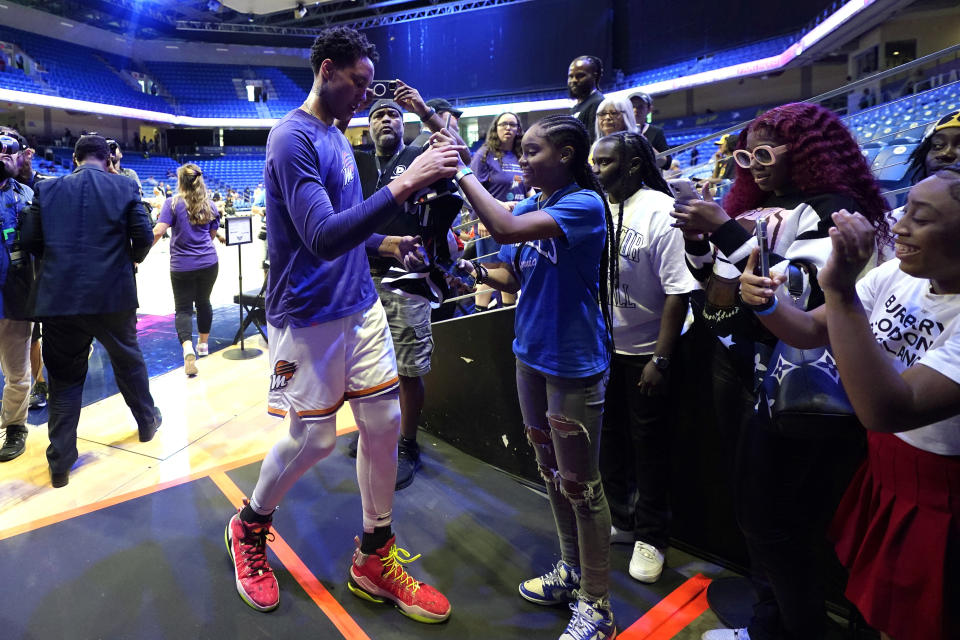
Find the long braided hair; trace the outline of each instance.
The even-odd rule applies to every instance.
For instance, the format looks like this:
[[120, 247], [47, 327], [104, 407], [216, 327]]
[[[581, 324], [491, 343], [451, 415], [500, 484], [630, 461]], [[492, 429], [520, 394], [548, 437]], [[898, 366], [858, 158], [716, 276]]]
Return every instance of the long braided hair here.
[[[597, 140], [597, 145], [605, 141], [612, 142], [617, 145], [619, 158], [620, 180], [626, 179], [634, 158], [639, 158], [640, 162], [637, 166], [639, 170], [638, 177], [640, 181], [638, 188], [646, 187], [673, 197], [671, 192], [656, 163], [656, 153], [647, 139], [639, 132], [621, 131]], [[622, 236], [625, 198], [619, 202], [615, 231], [615, 240], [613, 258], [619, 266], [619, 249]]]
[[614, 242], [614, 233], [612, 215], [602, 188], [588, 161], [590, 145], [586, 127], [575, 117], [564, 115], [546, 116], [536, 123], [549, 143], [558, 149], [568, 146], [574, 150], [571, 165], [572, 176], [579, 187], [597, 193], [604, 205], [606, 232], [605, 242], [601, 256], [600, 272], [599, 300], [607, 333], [605, 341], [612, 352], [613, 347], [612, 338], [611, 300], [619, 285], [619, 272], [618, 249]]

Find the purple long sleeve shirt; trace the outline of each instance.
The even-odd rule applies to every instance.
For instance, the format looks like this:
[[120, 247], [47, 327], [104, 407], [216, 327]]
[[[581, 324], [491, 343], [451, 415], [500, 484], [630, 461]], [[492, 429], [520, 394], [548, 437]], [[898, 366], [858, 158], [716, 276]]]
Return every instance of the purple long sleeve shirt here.
[[364, 244], [381, 222], [396, 211], [396, 202], [388, 189], [382, 188], [364, 202], [351, 146], [341, 132], [300, 109], [295, 109], [283, 117], [271, 130], [267, 143], [264, 177], [270, 267], [266, 297], [267, 321], [275, 327], [304, 327], [341, 318], [365, 309], [375, 302], [376, 294], [370, 275]]

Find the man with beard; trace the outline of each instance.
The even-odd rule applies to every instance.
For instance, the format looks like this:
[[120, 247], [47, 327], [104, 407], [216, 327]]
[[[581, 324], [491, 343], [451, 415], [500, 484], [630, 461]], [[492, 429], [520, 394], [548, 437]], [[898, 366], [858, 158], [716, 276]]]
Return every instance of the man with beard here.
[[[382, 288], [380, 281], [390, 267], [397, 264], [393, 249], [396, 237], [415, 236], [419, 233], [419, 218], [403, 209], [376, 230], [386, 236], [376, 256], [369, 256], [371, 273], [386, 314], [396, 353], [399, 378], [399, 394], [401, 413], [401, 429], [399, 437], [396, 490], [402, 489], [410, 484], [421, 466], [419, 446], [416, 441], [417, 425], [423, 407], [425, 390], [422, 377], [430, 371], [433, 342], [431, 331], [431, 307], [425, 299], [412, 299]], [[375, 148], [374, 154], [354, 151], [363, 193], [366, 198], [402, 174], [423, 148], [406, 147], [403, 140], [403, 109], [395, 100], [381, 99], [374, 103], [369, 112], [370, 132]], [[429, 121], [432, 114], [414, 88], [400, 85], [402, 89], [416, 94], [416, 100], [407, 103], [414, 109], [419, 108], [418, 116]], [[356, 456], [357, 438], [349, 446], [349, 454]]]
[[6, 133], [0, 136], [0, 215], [3, 247], [0, 251], [0, 371], [3, 375], [3, 398], [0, 421], [5, 437], [0, 453], [0, 463], [12, 460], [24, 453], [27, 434], [28, 395], [30, 390], [30, 342], [32, 326], [26, 307], [32, 276], [30, 260], [21, 247], [19, 231], [23, 213], [34, 197], [33, 191], [15, 179], [21, 171], [27, 143], [17, 134]]
[[591, 144], [595, 141], [595, 129], [596, 113], [599, 105], [605, 97], [599, 90], [599, 83], [603, 73], [602, 61], [594, 56], [585, 55], [574, 59], [568, 69], [568, 85], [570, 97], [577, 101], [575, 105], [570, 108], [569, 115], [576, 117], [586, 126]]
[[[410, 485], [421, 466], [419, 447], [416, 440], [418, 424], [425, 398], [423, 378], [430, 371], [433, 343], [431, 328], [431, 306], [426, 299], [403, 296], [381, 286], [381, 280], [391, 266], [397, 266], [395, 246], [403, 239], [410, 239], [420, 233], [419, 219], [415, 210], [403, 210], [376, 230], [385, 237], [376, 254], [369, 256], [372, 275], [386, 313], [396, 353], [400, 383], [401, 429], [398, 446], [397, 491]], [[398, 80], [395, 100], [381, 99], [373, 104], [369, 112], [370, 133], [375, 149], [374, 155], [354, 151], [363, 193], [366, 198], [402, 174], [425, 147], [419, 145], [405, 146], [403, 138], [403, 108], [417, 114], [426, 131], [436, 131], [445, 126], [456, 132], [457, 118], [463, 113], [441, 98], [424, 102], [418, 90]], [[356, 455], [357, 440], [353, 440], [349, 447], [350, 455]]]
[[[30, 353], [31, 371], [35, 382], [30, 393], [29, 408], [36, 409], [45, 407], [47, 403], [48, 387], [44, 376], [41, 349], [41, 326], [40, 322], [34, 322], [32, 331]], [[13, 178], [20, 183], [33, 190], [38, 181], [49, 178], [34, 170], [31, 162], [35, 156], [35, 149], [29, 146], [17, 129], [0, 129], [0, 134], [12, 136], [24, 145], [19, 155], [20, 163], [18, 172]]]

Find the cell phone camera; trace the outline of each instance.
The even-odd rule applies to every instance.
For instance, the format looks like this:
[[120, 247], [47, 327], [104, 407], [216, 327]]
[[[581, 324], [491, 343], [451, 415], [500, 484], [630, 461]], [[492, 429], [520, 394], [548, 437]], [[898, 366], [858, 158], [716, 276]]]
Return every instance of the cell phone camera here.
[[397, 88], [397, 83], [393, 80], [386, 81], [378, 80], [373, 80], [370, 85], [370, 90], [375, 98], [392, 98]]

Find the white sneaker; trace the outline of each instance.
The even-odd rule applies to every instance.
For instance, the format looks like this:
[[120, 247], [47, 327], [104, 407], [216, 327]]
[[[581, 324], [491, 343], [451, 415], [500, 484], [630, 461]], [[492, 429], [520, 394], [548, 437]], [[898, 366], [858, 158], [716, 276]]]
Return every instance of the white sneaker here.
[[612, 525], [611, 524], [610, 540], [610, 544], [634, 544], [634, 536], [632, 531], [622, 530]]
[[202, 342], [198, 342], [196, 348], [196, 355], [199, 357], [204, 357], [209, 355], [209, 348], [208, 343]]
[[708, 631], [702, 634], [701, 640], [750, 640], [748, 632], [746, 628], [739, 629], [719, 629]]
[[196, 355], [192, 352], [191, 352], [184, 355], [184, 371], [187, 376], [190, 377], [196, 376], [198, 373], [198, 369], [196, 365]]
[[641, 541], [637, 541], [634, 546], [634, 550], [632, 556], [629, 566], [629, 574], [635, 579], [641, 582], [648, 583], [653, 583], [657, 581], [661, 575], [664, 563], [664, 555], [655, 547]]

